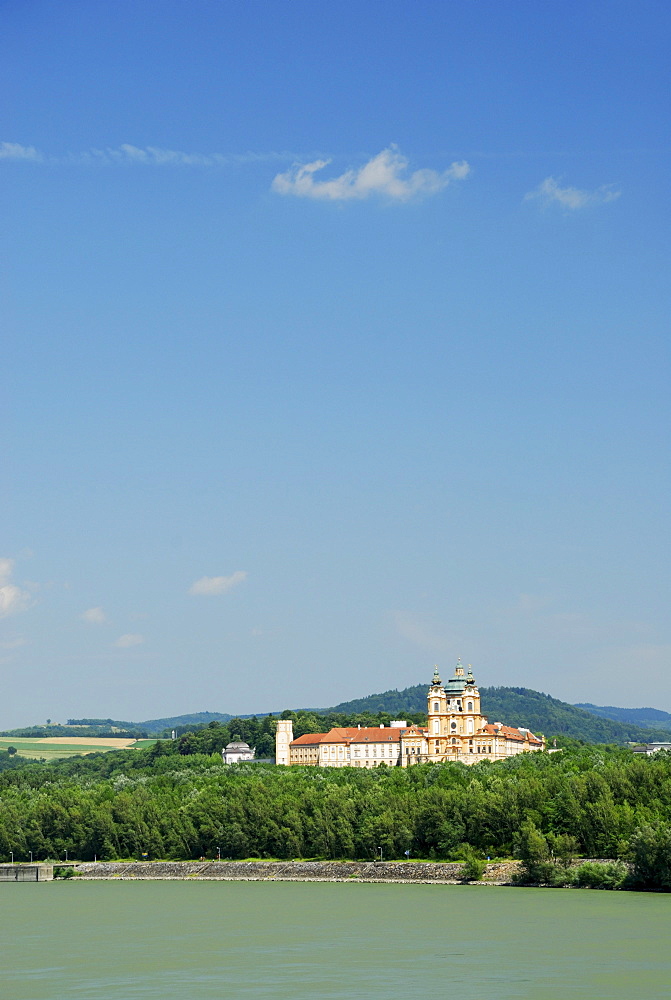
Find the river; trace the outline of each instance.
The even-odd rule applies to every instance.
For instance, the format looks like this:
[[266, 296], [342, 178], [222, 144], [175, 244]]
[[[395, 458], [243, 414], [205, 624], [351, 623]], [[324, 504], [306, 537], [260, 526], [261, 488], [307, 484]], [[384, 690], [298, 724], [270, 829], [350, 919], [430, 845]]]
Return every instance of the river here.
[[671, 912], [671, 895], [615, 892], [433, 885], [167, 881], [72, 881], [0, 885], [2, 906], [1, 993], [6, 1000], [252, 1000], [406, 1000], [410, 997], [513, 1000], [588, 998], [595, 1000], [671, 998], [671, 966], [668, 941]]

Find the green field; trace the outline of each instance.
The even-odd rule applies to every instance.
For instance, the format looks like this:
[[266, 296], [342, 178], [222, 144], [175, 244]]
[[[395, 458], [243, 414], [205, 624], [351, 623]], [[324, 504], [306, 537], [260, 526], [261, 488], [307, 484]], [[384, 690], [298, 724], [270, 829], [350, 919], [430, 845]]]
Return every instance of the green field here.
[[[18, 755], [26, 758], [52, 760], [93, 753], [103, 753], [118, 749], [133, 748], [145, 748], [152, 745], [157, 741], [149, 739], [122, 741], [95, 741], [85, 738], [68, 740], [61, 743], [42, 739], [26, 739], [10, 737], [0, 737], [0, 751], [5, 751], [11, 746], [15, 747]], [[126, 747], [118, 746], [122, 742], [126, 742]]]

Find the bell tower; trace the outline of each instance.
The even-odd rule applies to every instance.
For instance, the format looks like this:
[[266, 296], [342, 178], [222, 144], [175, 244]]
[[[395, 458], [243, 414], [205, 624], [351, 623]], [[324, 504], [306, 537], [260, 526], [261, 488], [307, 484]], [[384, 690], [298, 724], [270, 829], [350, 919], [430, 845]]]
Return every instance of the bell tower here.
[[277, 765], [289, 765], [290, 761], [290, 745], [293, 740], [293, 722], [290, 718], [285, 720], [280, 719], [277, 723], [275, 746], [276, 752], [275, 756]]
[[447, 702], [446, 693], [439, 674], [438, 666], [436, 665], [434, 671], [433, 679], [427, 695], [428, 738], [428, 749], [429, 759], [438, 757], [445, 752], [444, 748], [447, 731]]

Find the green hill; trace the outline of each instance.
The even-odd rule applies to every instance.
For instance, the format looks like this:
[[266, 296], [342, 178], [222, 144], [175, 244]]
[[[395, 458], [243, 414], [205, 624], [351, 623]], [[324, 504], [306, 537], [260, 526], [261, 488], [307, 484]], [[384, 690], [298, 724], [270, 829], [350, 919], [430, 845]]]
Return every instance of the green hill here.
[[233, 718], [230, 714], [214, 712], [198, 712], [179, 716], [148, 720], [137, 724], [147, 731], [150, 735], [156, 735], [167, 729], [176, 729], [180, 727], [199, 725], [206, 725], [211, 722], [226, 722]]
[[[622, 722], [596, 715], [591, 712], [531, 689], [511, 687], [484, 687], [480, 689], [482, 711], [492, 722], [499, 721], [507, 725], [527, 727], [536, 733], [541, 733], [550, 738], [561, 734], [594, 743], [648, 742], [657, 739], [668, 739], [668, 731], [660, 727], [656, 730], [628, 722]], [[343, 703], [321, 711], [338, 713], [385, 712], [402, 718], [404, 712], [426, 711], [427, 684], [419, 684], [400, 691], [395, 689]]]
[[599, 706], [588, 703], [578, 703], [576, 707], [583, 709], [597, 716], [624, 723], [628, 723], [647, 728], [671, 730], [671, 714], [664, 711], [648, 707], [642, 708], [621, 708], [613, 706]]

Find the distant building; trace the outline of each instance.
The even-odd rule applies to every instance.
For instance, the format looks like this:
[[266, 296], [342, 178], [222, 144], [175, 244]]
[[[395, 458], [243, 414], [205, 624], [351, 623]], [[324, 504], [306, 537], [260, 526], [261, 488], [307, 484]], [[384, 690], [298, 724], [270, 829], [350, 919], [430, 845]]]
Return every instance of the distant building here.
[[428, 693], [428, 727], [408, 726], [404, 720], [396, 720], [388, 727], [338, 727], [327, 733], [306, 734], [294, 740], [292, 719], [278, 721], [276, 737], [276, 763], [284, 765], [297, 764], [336, 767], [374, 767], [381, 764], [407, 767], [415, 763], [454, 761], [471, 764], [484, 759], [497, 760], [521, 753], [545, 749], [545, 740], [526, 729], [505, 726], [499, 722], [490, 724], [480, 711], [480, 696], [469, 665], [467, 676], [459, 660], [453, 676], [444, 686], [436, 669]]
[[671, 751], [671, 742], [655, 742], [634, 747], [632, 752], [639, 754], [652, 755], [660, 751]]
[[222, 751], [223, 764], [232, 764], [241, 762], [254, 760], [255, 754], [255, 749], [250, 748], [248, 744], [242, 741], [232, 741]]

